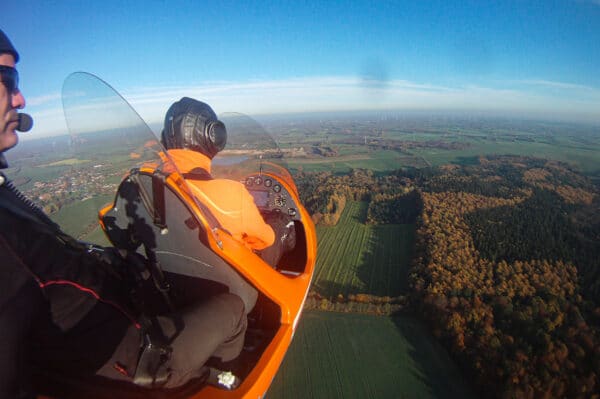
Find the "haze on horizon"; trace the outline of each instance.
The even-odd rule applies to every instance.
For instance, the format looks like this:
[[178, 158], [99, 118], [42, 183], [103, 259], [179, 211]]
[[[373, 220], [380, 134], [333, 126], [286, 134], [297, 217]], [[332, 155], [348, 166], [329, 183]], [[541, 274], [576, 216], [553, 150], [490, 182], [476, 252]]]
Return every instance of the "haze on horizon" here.
[[35, 119], [33, 131], [22, 136], [22, 140], [67, 133], [60, 98], [62, 82], [72, 71], [92, 72], [116, 88], [149, 125], [160, 123], [169, 104], [185, 95], [210, 103], [218, 113], [235, 111], [252, 115], [328, 111], [376, 110], [473, 112], [482, 115], [573, 121], [600, 124], [600, 24], [600, 2], [592, 0], [536, 2], [508, 1], [488, 6], [473, 2], [390, 2], [373, 4], [369, 2], [288, 4], [276, 2], [226, 2], [218, 6], [203, 2], [173, 2], [168, 5], [138, 1], [124, 3], [110, 0], [101, 4], [48, 4], [39, 0], [7, 4], [1, 28], [10, 36], [21, 55], [21, 88], [28, 102], [26, 109]]

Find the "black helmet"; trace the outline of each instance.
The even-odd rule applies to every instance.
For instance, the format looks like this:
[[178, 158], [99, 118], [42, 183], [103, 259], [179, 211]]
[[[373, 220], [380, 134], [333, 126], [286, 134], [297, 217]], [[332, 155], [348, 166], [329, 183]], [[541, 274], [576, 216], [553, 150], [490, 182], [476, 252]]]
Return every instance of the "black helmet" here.
[[6, 35], [1, 29], [0, 31], [0, 54], [4, 53], [8, 53], [12, 54], [16, 62], [20, 61], [19, 60], [19, 55], [9, 39]]
[[185, 97], [179, 101], [172, 104], [166, 114], [162, 133], [161, 142], [166, 149], [181, 149], [186, 148], [200, 152], [212, 159], [216, 154], [224, 148], [227, 140], [227, 134], [225, 126], [222, 122], [217, 119], [217, 116], [209, 105], [191, 98]]

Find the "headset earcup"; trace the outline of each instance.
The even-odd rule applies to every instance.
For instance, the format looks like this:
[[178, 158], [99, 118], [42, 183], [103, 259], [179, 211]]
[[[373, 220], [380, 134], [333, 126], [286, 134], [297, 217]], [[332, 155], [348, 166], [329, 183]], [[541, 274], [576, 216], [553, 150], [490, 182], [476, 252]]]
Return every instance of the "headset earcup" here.
[[221, 121], [217, 120], [215, 121], [210, 121], [207, 125], [205, 131], [205, 139], [208, 146], [206, 147], [210, 148], [211, 156], [215, 155], [224, 148], [227, 142], [227, 132], [224, 124]]

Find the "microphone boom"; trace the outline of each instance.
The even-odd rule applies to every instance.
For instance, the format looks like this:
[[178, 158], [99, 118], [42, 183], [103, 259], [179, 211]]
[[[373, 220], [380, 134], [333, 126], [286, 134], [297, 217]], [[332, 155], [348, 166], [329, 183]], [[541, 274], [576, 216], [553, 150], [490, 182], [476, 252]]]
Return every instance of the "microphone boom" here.
[[33, 125], [33, 121], [32, 117], [28, 114], [24, 113], [19, 113], [18, 116], [18, 123], [17, 130], [21, 132], [25, 132], [29, 131], [32, 127]]

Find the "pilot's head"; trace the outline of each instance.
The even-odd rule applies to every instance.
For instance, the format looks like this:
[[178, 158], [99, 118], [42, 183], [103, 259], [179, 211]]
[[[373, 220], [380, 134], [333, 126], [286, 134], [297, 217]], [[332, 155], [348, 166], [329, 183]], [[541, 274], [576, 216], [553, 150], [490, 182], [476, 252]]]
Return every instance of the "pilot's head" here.
[[220, 151], [224, 148], [227, 140], [227, 134], [225, 126], [222, 122], [217, 119], [217, 116], [209, 105], [191, 98], [185, 97], [180, 100], [172, 104], [166, 114], [162, 133], [161, 142], [166, 149], [188, 149], [200, 152], [211, 159]]
[[25, 107], [25, 100], [18, 86], [18, 73], [15, 67], [19, 59], [19, 55], [9, 39], [4, 32], [0, 29], [0, 168], [7, 167], [3, 152], [15, 146], [18, 142], [18, 137], [16, 131], [20, 123], [17, 110]]

